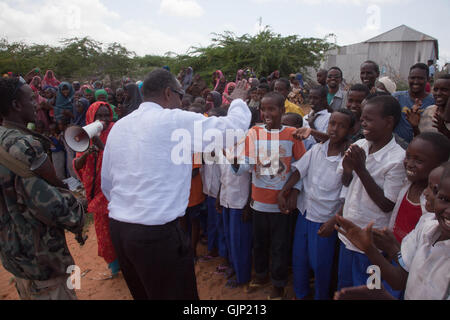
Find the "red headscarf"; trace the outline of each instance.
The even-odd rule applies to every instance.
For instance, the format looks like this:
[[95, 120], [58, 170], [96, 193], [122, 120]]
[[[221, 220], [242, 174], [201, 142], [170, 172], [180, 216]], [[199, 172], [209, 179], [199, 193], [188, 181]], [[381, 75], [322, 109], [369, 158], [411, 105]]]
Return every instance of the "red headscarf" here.
[[47, 70], [41, 85], [43, 87], [47, 86], [58, 87], [60, 83], [55, 77], [54, 72], [51, 70]]
[[[88, 208], [88, 212], [96, 212], [98, 206], [106, 208], [107, 202], [106, 198], [104, 198], [101, 188], [101, 167], [103, 155], [103, 150], [100, 150], [97, 154], [93, 153], [88, 156], [85, 166], [77, 172], [86, 190], [86, 196], [89, 203]], [[94, 122], [95, 116], [98, 110], [101, 106], [106, 105], [110, 112], [110, 122], [107, 129], [103, 130], [100, 136], [101, 141], [106, 144], [108, 135], [114, 124], [112, 121], [113, 113], [109, 104], [101, 101], [99, 101], [92, 104], [89, 108], [86, 114], [86, 126]], [[82, 157], [83, 153], [77, 153], [76, 158]], [[95, 188], [94, 194], [94, 198], [92, 198], [92, 188]], [[94, 181], [94, 175], [95, 177], [95, 186], [93, 185]]]
[[30, 86], [35, 93], [38, 93], [39, 92], [39, 88], [34, 85], [35, 80], [38, 79], [39, 81], [39, 85], [40, 87], [40, 85], [42, 81], [40, 77], [38, 76], [34, 76], [31, 81], [30, 84]]
[[220, 80], [225, 77], [224, 76], [221, 70], [216, 70], [215, 73], [215, 85], [214, 90], [215, 92], [218, 87], [220, 83]]
[[229, 82], [226, 86], [224, 92], [224, 95], [222, 95], [222, 104], [228, 104], [232, 102], [228, 100], [227, 101], [227, 97], [226, 99], [225, 94], [228, 95], [229, 95], [229, 89], [231, 86], [236, 87], [236, 84], [233, 82]]

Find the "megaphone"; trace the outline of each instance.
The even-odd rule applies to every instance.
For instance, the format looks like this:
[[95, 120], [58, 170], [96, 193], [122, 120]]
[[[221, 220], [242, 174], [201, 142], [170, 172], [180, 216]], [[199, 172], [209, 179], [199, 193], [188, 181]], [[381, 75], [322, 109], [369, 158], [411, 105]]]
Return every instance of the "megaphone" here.
[[66, 129], [64, 133], [64, 137], [67, 143], [71, 149], [77, 152], [84, 152], [89, 148], [90, 144], [90, 139], [95, 136], [99, 136], [104, 129], [104, 123], [98, 120], [88, 125], [83, 127], [76, 126], [72, 126]]

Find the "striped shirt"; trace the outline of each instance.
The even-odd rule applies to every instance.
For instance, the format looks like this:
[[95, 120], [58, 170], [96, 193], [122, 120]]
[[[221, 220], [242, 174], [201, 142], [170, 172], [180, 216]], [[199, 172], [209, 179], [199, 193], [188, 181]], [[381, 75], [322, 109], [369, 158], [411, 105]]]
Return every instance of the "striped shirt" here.
[[239, 161], [240, 167], [235, 173], [239, 175], [250, 170], [252, 174], [252, 202], [251, 207], [255, 210], [265, 212], [280, 212], [277, 202], [277, 197], [280, 191], [289, 178], [292, 172], [291, 167], [291, 163], [300, 159], [306, 152], [303, 142], [292, 138], [295, 128], [283, 126], [280, 130], [274, 130], [270, 131], [266, 130], [264, 125], [252, 127], [246, 137], [244, 155]]

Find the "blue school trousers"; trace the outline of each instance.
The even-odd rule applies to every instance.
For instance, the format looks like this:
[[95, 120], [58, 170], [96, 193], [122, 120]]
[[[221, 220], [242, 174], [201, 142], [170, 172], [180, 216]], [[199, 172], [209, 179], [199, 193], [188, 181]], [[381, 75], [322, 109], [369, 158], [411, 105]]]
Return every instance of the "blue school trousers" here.
[[358, 252], [347, 249], [341, 241], [339, 258], [338, 275], [338, 291], [344, 288], [357, 286], [366, 285], [369, 275], [367, 272], [367, 268], [372, 265], [370, 261], [366, 255]]
[[208, 251], [211, 252], [215, 248], [217, 248], [220, 256], [226, 258], [228, 257], [228, 255], [224, 233], [223, 226], [223, 222], [222, 215], [217, 211], [215, 206], [216, 198], [208, 196], [206, 200], [208, 213], [207, 220], [208, 247]]
[[242, 222], [242, 209], [223, 208], [223, 212], [225, 236], [229, 250], [230, 256], [229, 260], [236, 274], [236, 279], [238, 284], [245, 284], [251, 280], [252, 258], [252, 224], [250, 221], [246, 223]]
[[306, 215], [299, 214], [296, 225], [293, 247], [293, 282], [295, 295], [299, 299], [303, 299], [308, 295], [310, 287], [309, 282], [311, 268], [314, 272], [315, 284], [315, 300], [325, 300], [330, 299], [330, 287], [334, 254], [337, 237], [337, 233], [335, 230], [331, 236], [326, 238], [320, 237], [317, 233], [323, 223], [317, 223], [306, 219]]
[[[370, 275], [367, 272], [367, 268], [372, 265], [372, 264], [366, 255], [358, 252], [347, 249], [341, 241], [339, 260], [338, 275], [338, 290], [349, 287], [367, 285], [367, 281]], [[386, 290], [393, 296], [398, 299], [403, 299], [403, 291], [399, 291], [393, 290], [389, 284], [386, 281], [382, 280], [382, 284]]]

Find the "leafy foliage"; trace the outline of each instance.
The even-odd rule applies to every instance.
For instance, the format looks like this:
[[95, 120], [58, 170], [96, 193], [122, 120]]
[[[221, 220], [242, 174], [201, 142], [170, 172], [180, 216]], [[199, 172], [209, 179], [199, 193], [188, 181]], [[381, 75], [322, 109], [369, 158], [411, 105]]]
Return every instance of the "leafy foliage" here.
[[291, 73], [305, 73], [307, 67], [317, 67], [319, 63], [324, 56], [325, 52], [331, 49], [334, 46], [325, 39], [309, 38], [301, 38], [296, 35], [284, 37], [279, 34], [275, 34], [267, 27], [255, 36], [245, 34], [239, 37], [231, 32], [225, 32], [222, 34], [214, 34], [211, 45], [204, 48], [192, 48], [188, 54], [176, 57], [178, 61], [177, 67], [187, 66], [191, 66], [198, 72], [204, 75], [211, 75], [214, 71], [218, 69], [222, 70], [225, 76], [230, 80], [234, 78], [238, 69], [242, 69], [248, 67], [252, 67], [258, 77], [267, 76], [275, 70], [279, 70], [282, 76], [287, 76]]

